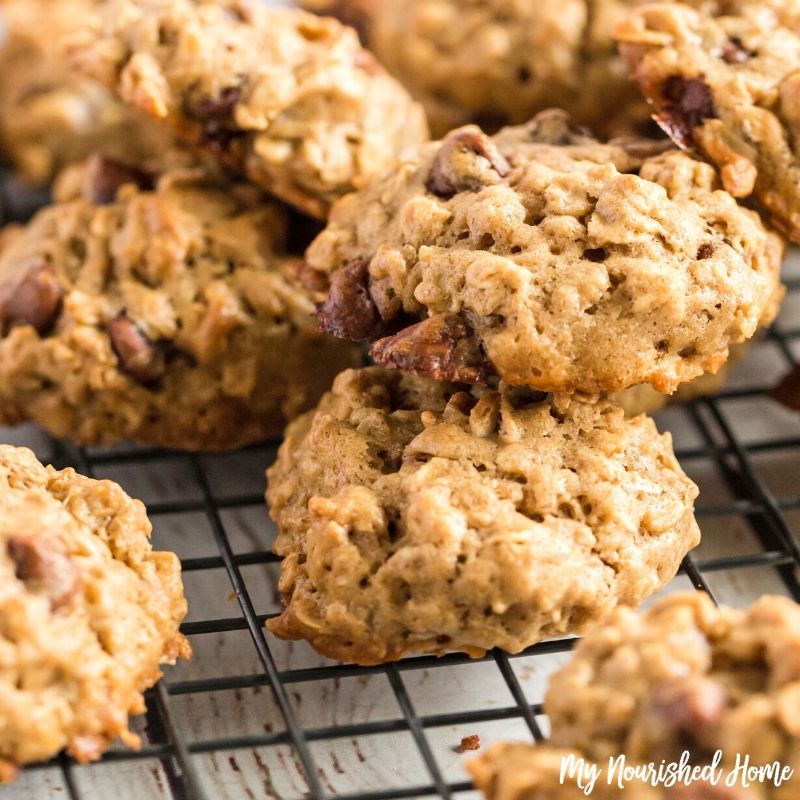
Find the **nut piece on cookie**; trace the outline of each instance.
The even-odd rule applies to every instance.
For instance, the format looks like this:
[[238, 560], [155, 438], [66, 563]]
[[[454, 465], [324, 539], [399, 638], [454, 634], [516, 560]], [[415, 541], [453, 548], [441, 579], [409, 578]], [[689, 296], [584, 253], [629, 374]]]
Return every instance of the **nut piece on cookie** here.
[[283, 557], [280, 587], [287, 608], [267, 625], [280, 638], [306, 639], [322, 654], [345, 661], [374, 665], [414, 652], [462, 651], [477, 656], [496, 646], [515, 653], [544, 638], [590, 629], [618, 604], [637, 605], [674, 576], [684, 555], [700, 541], [692, 506], [698, 491], [676, 462], [668, 435], [660, 436], [649, 418], [626, 420], [620, 407], [590, 398], [438, 382], [376, 367], [343, 372], [316, 408], [290, 425], [276, 463], [269, 471], [267, 499], [279, 531], [274, 550]]
[[[616, 779], [608, 780], [609, 759], [624, 755], [628, 766], [679, 762], [685, 750], [689, 752], [689, 768], [709, 764], [716, 751], [722, 750], [721, 780], [714, 783], [700, 781], [642, 788], [639, 782], [628, 783], [624, 794], [654, 800], [782, 800], [800, 796], [800, 605], [785, 597], [763, 596], [746, 611], [715, 606], [704, 593], [690, 592], [665, 597], [644, 614], [621, 608], [579, 643], [570, 662], [553, 675], [543, 706], [551, 722], [550, 741], [537, 745], [500, 743], [467, 765], [477, 786], [489, 800], [575, 800], [586, 796], [572, 775], [560, 780], [563, 760], [571, 756], [602, 770], [591, 795], [602, 800], [618, 800], [620, 793]], [[739, 758], [748, 757], [751, 768], [781, 763], [795, 773], [778, 787], [769, 781], [749, 784], [757, 790], [745, 789], [739, 776], [727, 781]]]
[[663, 392], [724, 365], [730, 347], [751, 337], [781, 296], [779, 273], [784, 246], [782, 240], [719, 186], [714, 168], [658, 141], [621, 139], [601, 145], [562, 112], [550, 110], [523, 126], [505, 129], [492, 138], [470, 125], [422, 148], [417, 158], [335, 205], [328, 225], [306, 252], [305, 274], [319, 274], [314, 285], [331, 287], [318, 295], [320, 325], [334, 335], [355, 341], [374, 341], [372, 356], [382, 364], [433, 377], [481, 383], [494, 374], [507, 383], [547, 391], [615, 391], [644, 382]]
[[287, 421], [314, 404], [340, 370], [360, 363], [360, 349], [318, 332], [311, 303], [298, 280], [298, 259], [286, 254], [289, 223], [285, 209], [249, 185], [231, 183], [197, 168], [155, 176], [103, 158], [93, 158], [83, 167], [74, 167], [56, 184], [57, 203], [43, 209], [0, 250], [0, 420], [9, 425], [33, 419], [54, 435], [85, 443], [108, 443], [128, 439], [147, 444], [191, 450], [230, 449], [280, 434]]
[[536, 0], [532, 2], [513, 2], [509, 0], [300, 0], [299, 5], [317, 13], [332, 15], [356, 28], [377, 59], [423, 103], [435, 133], [441, 135], [458, 126], [475, 121], [494, 131], [504, 125], [522, 123], [536, 113], [555, 105], [564, 106], [581, 121], [605, 132], [636, 126], [648, 120], [647, 107], [628, 77], [613, 40], [613, 29], [638, 0]]
[[800, 16], [796, 4], [777, 0], [692, 0], [687, 3], [658, 3], [644, 6], [618, 27], [617, 35], [633, 76], [656, 110], [656, 118], [667, 133], [683, 148], [694, 150], [718, 166], [724, 187], [736, 197], [754, 196], [770, 213], [773, 223], [795, 242], [800, 242], [800, 152], [797, 144], [800, 133]]
[[231, 0], [211, 3], [194, 0], [108, 0], [91, 24], [73, 36], [67, 46], [67, 56], [77, 70], [107, 86], [126, 103], [167, 124], [190, 144], [206, 148], [274, 194], [314, 216], [325, 217], [332, 201], [383, 171], [428, 138], [424, 111], [360, 44], [354, 31], [329, 18], [324, 19], [295, 9], [269, 8], [258, 2]]
[[145, 712], [143, 693], [160, 678], [160, 666], [190, 656], [191, 648], [178, 629], [187, 611], [177, 558], [173, 553], [151, 551], [151, 527], [141, 503], [128, 497], [116, 483], [85, 478], [71, 469], [60, 471], [42, 466], [30, 450], [0, 444], [0, 602], [2, 670], [0, 677], [0, 780], [13, 778], [19, 766], [52, 757], [64, 748], [79, 761], [95, 760], [118, 737], [129, 747], [139, 746], [139, 738], [128, 729], [128, 716]]

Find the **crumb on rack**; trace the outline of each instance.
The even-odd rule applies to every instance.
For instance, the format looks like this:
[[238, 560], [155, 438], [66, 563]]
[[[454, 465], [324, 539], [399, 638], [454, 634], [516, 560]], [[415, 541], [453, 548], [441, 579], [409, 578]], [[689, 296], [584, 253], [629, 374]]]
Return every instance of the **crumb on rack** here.
[[464, 736], [460, 743], [454, 750], [457, 752], [462, 753], [468, 751], [474, 751], [480, 749], [480, 737], [476, 734]]

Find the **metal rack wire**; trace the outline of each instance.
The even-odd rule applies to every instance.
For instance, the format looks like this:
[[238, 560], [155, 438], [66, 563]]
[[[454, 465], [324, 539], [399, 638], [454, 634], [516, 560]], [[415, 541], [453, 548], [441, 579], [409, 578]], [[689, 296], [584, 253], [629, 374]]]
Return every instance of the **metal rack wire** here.
[[[182, 800], [214, 800], [198, 768], [198, 758], [211, 753], [221, 756], [241, 749], [288, 745], [294, 753], [294, 767], [305, 788], [297, 795], [322, 800], [333, 796], [350, 800], [389, 800], [412, 797], [459, 797], [472, 791], [468, 781], [448, 779], [431, 742], [431, 732], [446, 726], [466, 726], [514, 720], [522, 724], [530, 736], [540, 741], [544, 736], [541, 704], [530, 702], [515, 667], [519, 659], [536, 659], [570, 650], [572, 640], [543, 642], [514, 657], [495, 651], [481, 660], [496, 670], [514, 703], [489, 707], [426, 713], [418, 707], [407, 684], [411, 671], [445, 671], [476, 662], [463, 655], [411, 657], [393, 665], [364, 668], [338, 664], [282, 669], [274, 655], [274, 640], [265, 634], [264, 623], [271, 614], [260, 613], [243, 571], [255, 565], [276, 565], [278, 559], [266, 548], [240, 553], [233, 545], [222, 516], [226, 512], [263, 507], [263, 496], [257, 491], [220, 497], [214, 492], [213, 460], [199, 455], [178, 455], [155, 450], [81, 450], [61, 442], [51, 442], [57, 467], [70, 465], [87, 475], [107, 474], [110, 469], [167, 469], [178, 458], [194, 488], [192, 499], [165, 500], [147, 505], [152, 520], [175, 515], [206, 522], [197, 535], [211, 538], [217, 554], [182, 559], [185, 576], [221, 569], [238, 606], [238, 616], [190, 620], [182, 628], [192, 642], [214, 634], [246, 631], [259, 668], [255, 671], [181, 680], [166, 679], [148, 694], [147, 741], [141, 751], [111, 750], [102, 761], [107, 764], [126, 762], [158, 762], [167, 783], [160, 796]], [[735, 517], [743, 521], [759, 544], [756, 552], [703, 559], [689, 554], [680, 571], [694, 586], [714, 596], [713, 573], [762, 569], [774, 570], [786, 592], [800, 602], [800, 545], [792, 529], [791, 512], [800, 509], [800, 490], [780, 497], [761, 473], [757, 462], [760, 455], [780, 451], [794, 453], [800, 466], [800, 434], [762, 440], [741, 439], [731, 404], [763, 399], [769, 385], [729, 389], [715, 398], [698, 400], [680, 410], [695, 435], [695, 443], [678, 449], [679, 458], [688, 471], [697, 462], [710, 467], [727, 487], [730, 498], [706, 505], [701, 497], [697, 513], [703, 528], [713, 520]], [[314, 754], [315, 743], [403, 732], [410, 736], [423, 764], [423, 781], [398, 788], [357, 788], [358, 776], [350, 776], [356, 788], [342, 795], [326, 784]], [[321, 726], [304, 724], [290, 695], [324, 681], [383, 674], [400, 711], [394, 718]], [[180, 697], [257, 688], [269, 689], [282, 722], [279, 730], [195, 739], [174, 709]], [[797, 364], [794, 344], [800, 341], [800, 330], [777, 324], [768, 334], [766, 345], [776, 350], [787, 370]], [[30, 770], [59, 768], [69, 800], [91, 800], [76, 778], [77, 767], [64, 756], [49, 765], [34, 765]], [[251, 449], [252, 457], [266, 466], [274, 455], [275, 443]], [[800, 299], [799, 276], [788, 281], [791, 294]], [[256, 797], [243, 790], [240, 797]]]

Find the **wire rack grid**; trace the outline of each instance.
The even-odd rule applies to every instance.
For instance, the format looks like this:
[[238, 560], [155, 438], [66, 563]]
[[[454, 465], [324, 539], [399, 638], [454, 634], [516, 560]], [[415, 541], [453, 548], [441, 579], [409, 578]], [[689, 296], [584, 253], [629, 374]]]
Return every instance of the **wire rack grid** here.
[[[462, 767], [466, 756], [455, 751], [462, 735], [479, 733], [483, 744], [498, 738], [544, 738], [548, 730], [541, 703], [547, 675], [566, 658], [575, 640], [546, 641], [514, 656], [495, 651], [476, 661], [462, 655], [411, 657], [395, 664], [365, 668], [326, 661], [303, 644], [279, 642], [265, 632], [264, 621], [280, 612], [277, 589], [278, 559], [270, 551], [273, 531], [263, 501], [264, 470], [275, 456], [276, 441], [226, 456], [187, 455], [150, 449], [78, 449], [27, 426], [16, 430], [0, 429], [0, 440], [32, 446], [43, 459], [93, 476], [113, 478], [146, 503], [154, 528], [155, 546], [174, 549], [181, 557], [191, 614], [182, 627], [197, 654], [191, 663], [172, 669], [147, 697], [148, 712], [136, 728], [144, 740], [140, 751], [112, 748], [98, 764], [79, 767], [65, 757], [25, 769], [17, 785], [0, 790], [10, 800], [34, 798], [195, 800], [323, 798], [378, 800], [418, 797], [476, 797]], [[793, 253], [787, 265], [788, 296], [780, 319], [757, 345], [722, 394], [659, 414], [659, 427], [673, 431], [679, 460], [701, 487], [698, 515], [705, 538], [701, 546], [684, 560], [680, 574], [666, 591], [696, 587], [723, 601], [742, 606], [763, 592], [784, 593], [800, 601], [800, 485], [800, 416], [778, 406], [766, 393], [799, 360], [800, 328], [791, 325], [800, 315], [800, 253]]]

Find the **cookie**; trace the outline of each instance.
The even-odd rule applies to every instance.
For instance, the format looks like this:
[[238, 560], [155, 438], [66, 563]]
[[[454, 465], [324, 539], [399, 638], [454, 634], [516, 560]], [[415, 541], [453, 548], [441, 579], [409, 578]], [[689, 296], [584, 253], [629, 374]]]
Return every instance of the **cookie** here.
[[590, 398], [448, 384], [375, 367], [342, 373], [316, 409], [290, 424], [276, 463], [269, 469], [267, 499], [279, 532], [274, 550], [284, 558], [279, 586], [286, 608], [267, 625], [281, 639], [307, 639], [322, 655], [368, 665], [400, 658], [407, 653], [458, 650], [477, 656], [496, 646], [515, 653], [544, 638], [591, 628], [619, 603], [635, 606], [673, 577], [684, 555], [700, 541], [692, 505], [698, 491], [675, 461], [669, 435], [659, 435], [651, 419], [626, 420], [619, 407]]
[[325, 19], [294, 9], [269, 8], [259, 3], [235, 0], [211, 3], [194, 0], [113, 0], [103, 6], [102, 15], [72, 39], [67, 52], [76, 69], [108, 86], [126, 102], [168, 125], [190, 143], [212, 150], [255, 182], [286, 201], [315, 216], [324, 217], [334, 199], [369, 180], [428, 138], [423, 109], [361, 48], [355, 32], [332, 19]]
[[740, 779], [733, 779], [734, 786], [699, 781], [688, 786], [652, 787], [632, 780], [623, 795], [641, 800], [792, 800], [800, 791], [800, 607], [786, 597], [763, 596], [748, 609], [717, 608], [703, 593], [682, 593], [666, 597], [642, 615], [622, 607], [578, 644], [573, 659], [552, 677], [544, 705], [551, 722], [551, 740], [543, 745], [499, 744], [469, 766], [476, 783], [489, 800], [571, 800], [585, 795], [569, 777], [559, 785], [561, 759], [572, 754], [604, 770], [591, 795], [606, 800], [616, 800], [621, 795], [615, 781], [608, 785], [609, 759], [625, 755], [628, 766], [679, 762], [684, 751], [689, 751], [689, 765], [707, 765], [717, 750], [723, 751], [719, 768], [726, 777], [735, 768], [737, 756], [749, 756], [751, 767], [779, 762], [795, 770], [792, 778], [777, 788], [773, 783], [752, 781], [746, 791]]
[[527, 3], [510, 0], [345, 0], [305, 0], [300, 4], [316, 12], [332, 14], [361, 31], [365, 42], [383, 64], [424, 104], [433, 130], [438, 136], [466, 123], [478, 123], [488, 130], [525, 122], [537, 112], [557, 105], [566, 108], [581, 122], [607, 132], [647, 120], [646, 108], [618, 55], [613, 36], [614, 27], [634, 5], [636, 0], [541, 0]]
[[83, 444], [124, 440], [189, 450], [230, 449], [280, 434], [286, 421], [314, 404], [340, 370], [361, 362], [359, 349], [317, 332], [312, 304], [296, 280], [297, 259], [286, 254], [287, 220], [285, 211], [252, 186], [225, 182], [200, 170], [178, 171], [157, 177], [102, 159], [92, 159], [76, 178], [59, 182], [57, 203], [40, 211], [27, 226], [13, 235], [0, 254], [0, 419], [7, 424], [35, 420], [51, 433]]
[[55, 44], [70, 33], [96, 4], [93, 0], [3, 0], [2, 11], [7, 30], [0, 51], [0, 152], [10, 163], [19, 177], [30, 184], [47, 184], [64, 166], [83, 160], [92, 153], [101, 151], [110, 157], [134, 163], [139, 163], [160, 152], [170, 139], [159, 126], [116, 101], [108, 91], [90, 81], [72, 75], [56, 54]]
[[617, 29], [623, 53], [641, 89], [655, 107], [658, 121], [671, 137], [684, 148], [697, 151], [718, 166], [725, 188], [736, 197], [754, 197], [767, 209], [774, 224], [796, 242], [800, 242], [800, 153], [797, 142], [800, 131], [800, 77], [796, 68], [800, 60], [800, 14], [795, 4], [780, 0], [695, 0], [688, 4], [661, 3], [645, 6]]
[[307, 285], [330, 286], [318, 315], [323, 328], [344, 339], [373, 342], [372, 355], [378, 363], [444, 380], [483, 382], [497, 376], [506, 383], [550, 391], [614, 391], [644, 382], [665, 393], [707, 371], [714, 372], [727, 360], [729, 346], [751, 337], [778, 288], [782, 241], [719, 187], [713, 168], [676, 150], [650, 155], [663, 144], [629, 139], [602, 144], [574, 127], [562, 112], [544, 112], [527, 125], [506, 129], [492, 139], [472, 125], [452, 132], [442, 141], [424, 146], [418, 157], [335, 206], [327, 227], [306, 252]]
[[160, 678], [160, 665], [189, 657], [191, 650], [178, 628], [188, 609], [183, 595], [178, 558], [172, 553], [152, 551], [149, 540], [151, 529], [143, 504], [128, 497], [116, 483], [89, 479], [68, 468], [62, 471], [41, 465], [29, 449], [0, 445], [0, 617], [2, 621], [0, 695], [0, 780], [13, 779], [20, 765], [50, 758], [64, 748], [79, 762], [94, 760], [118, 737], [128, 746], [138, 747], [139, 737], [128, 730], [128, 715], [145, 712], [143, 692]]

